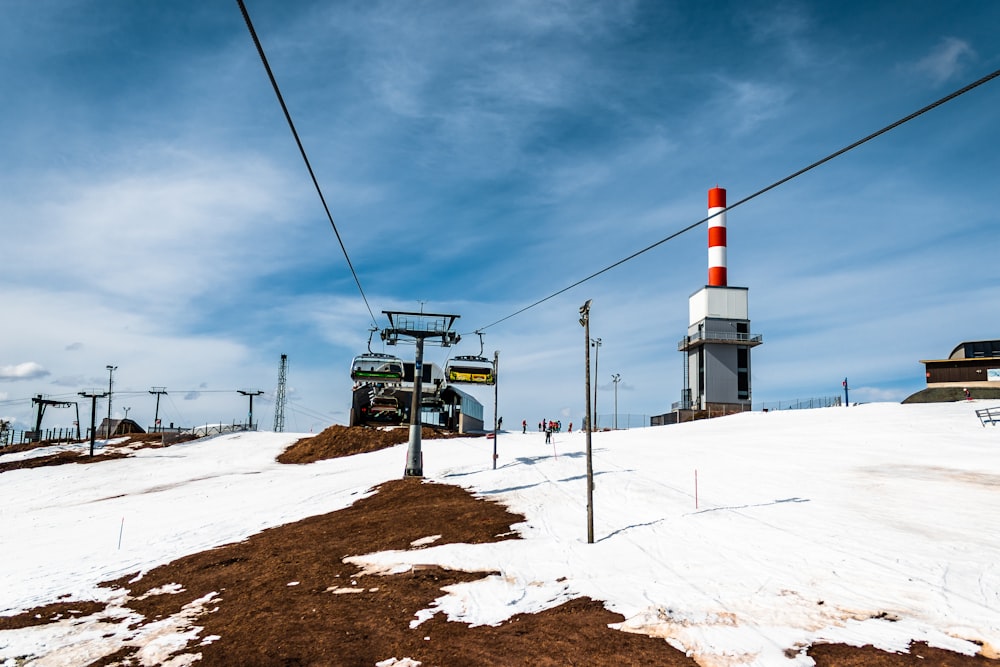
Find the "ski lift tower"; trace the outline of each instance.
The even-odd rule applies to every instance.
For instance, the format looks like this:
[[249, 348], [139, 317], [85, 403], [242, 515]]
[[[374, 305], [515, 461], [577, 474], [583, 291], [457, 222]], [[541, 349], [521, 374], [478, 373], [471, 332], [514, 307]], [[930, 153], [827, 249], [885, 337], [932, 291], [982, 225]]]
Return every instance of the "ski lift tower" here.
[[388, 345], [395, 345], [401, 337], [414, 339], [416, 346], [414, 369], [414, 380], [411, 404], [407, 461], [404, 477], [422, 477], [421, 426], [421, 401], [423, 366], [423, 348], [426, 340], [439, 338], [441, 347], [448, 347], [459, 342], [461, 335], [451, 330], [459, 315], [387, 311], [382, 311], [389, 319], [389, 327], [381, 331], [381, 337]]

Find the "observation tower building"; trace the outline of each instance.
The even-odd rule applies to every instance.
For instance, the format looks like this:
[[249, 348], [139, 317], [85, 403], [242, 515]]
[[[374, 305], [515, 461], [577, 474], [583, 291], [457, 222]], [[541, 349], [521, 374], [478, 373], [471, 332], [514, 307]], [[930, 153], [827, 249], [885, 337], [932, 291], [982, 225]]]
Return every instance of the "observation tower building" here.
[[712, 417], [750, 410], [752, 398], [751, 375], [751, 350], [762, 343], [761, 335], [751, 333], [748, 306], [748, 287], [729, 287], [727, 273], [726, 190], [716, 187], [708, 191], [708, 283], [689, 297], [689, 325], [687, 334], [678, 344], [678, 350], [685, 353], [682, 400], [673, 406], [677, 421], [686, 421], [704, 416]]

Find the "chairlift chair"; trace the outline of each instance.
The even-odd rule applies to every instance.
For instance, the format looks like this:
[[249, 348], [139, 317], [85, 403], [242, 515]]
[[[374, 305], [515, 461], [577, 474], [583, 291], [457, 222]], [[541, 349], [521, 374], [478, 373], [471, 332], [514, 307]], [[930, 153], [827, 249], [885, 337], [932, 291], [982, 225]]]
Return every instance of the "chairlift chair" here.
[[458, 384], [494, 385], [496, 381], [495, 368], [491, 360], [483, 356], [483, 335], [482, 331], [476, 331], [480, 341], [480, 355], [472, 355], [456, 356], [446, 364], [445, 375], [448, 382]]
[[496, 380], [493, 362], [485, 357], [472, 355], [457, 356], [450, 360], [446, 366], [445, 375], [449, 383], [461, 384], [494, 385]]
[[368, 352], [354, 357], [351, 372], [351, 379], [356, 381], [369, 382], [400, 383], [403, 377], [403, 362], [398, 357], [389, 354], [373, 352]]
[[371, 344], [374, 333], [379, 330], [376, 326], [369, 330], [368, 351], [356, 356], [352, 363], [351, 376], [352, 380], [364, 382], [391, 383], [401, 383], [403, 376], [403, 362], [397, 357], [390, 354], [375, 352], [371, 351]]

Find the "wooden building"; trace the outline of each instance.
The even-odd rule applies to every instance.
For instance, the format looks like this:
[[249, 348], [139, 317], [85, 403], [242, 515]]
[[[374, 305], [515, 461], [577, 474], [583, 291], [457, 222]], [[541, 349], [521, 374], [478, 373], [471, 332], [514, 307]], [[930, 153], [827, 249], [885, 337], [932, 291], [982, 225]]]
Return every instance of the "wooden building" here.
[[966, 387], [991, 387], [1000, 388], [1000, 340], [989, 340], [985, 341], [969, 341], [958, 344], [946, 359], [920, 360], [925, 367], [925, 375], [928, 388], [943, 387], [958, 385]]

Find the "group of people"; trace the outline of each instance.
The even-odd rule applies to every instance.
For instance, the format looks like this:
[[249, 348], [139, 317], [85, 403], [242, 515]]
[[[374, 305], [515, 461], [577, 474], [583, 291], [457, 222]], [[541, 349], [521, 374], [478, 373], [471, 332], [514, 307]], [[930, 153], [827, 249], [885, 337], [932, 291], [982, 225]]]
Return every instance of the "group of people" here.
[[[538, 423], [538, 427], [539, 431], [544, 431], [546, 438], [545, 442], [550, 444], [552, 433], [557, 433], [562, 431], [562, 423], [558, 420], [546, 420], [544, 419]], [[570, 421], [567, 432], [571, 433], [573, 428], [572, 422]]]
[[[547, 421], [544, 419], [538, 423], [538, 431], [559, 432], [562, 430], [562, 426], [561, 421], [551, 420]], [[568, 432], [572, 432], [572, 423], [570, 423]]]
[[[550, 443], [552, 433], [557, 432], [561, 432], [562, 428], [562, 423], [558, 420], [547, 420], [543, 418], [538, 424], [538, 432], [544, 432], [546, 436], [545, 443]], [[527, 429], [527, 424], [526, 420], [522, 420], [522, 433], [526, 435]], [[568, 432], [571, 433], [574, 426], [571, 421], [568, 426]]]

